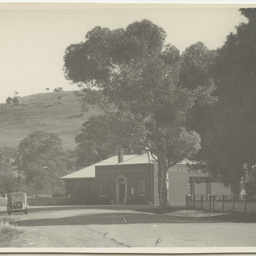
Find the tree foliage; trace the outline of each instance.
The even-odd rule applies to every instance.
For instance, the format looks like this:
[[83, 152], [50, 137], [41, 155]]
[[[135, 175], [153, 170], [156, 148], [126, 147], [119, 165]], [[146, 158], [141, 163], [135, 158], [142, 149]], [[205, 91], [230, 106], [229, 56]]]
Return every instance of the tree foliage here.
[[28, 135], [28, 137], [22, 140], [19, 145], [19, 169], [25, 177], [25, 182], [27, 191], [31, 194], [36, 194], [41, 193], [50, 194], [63, 192], [64, 187], [64, 183], [60, 179], [60, 177], [65, 175], [72, 169], [72, 165], [70, 161], [70, 155], [62, 149], [62, 141], [57, 135], [53, 133], [49, 133], [41, 131], [36, 131]]
[[214, 120], [214, 124], [209, 131], [207, 141], [204, 148], [209, 171], [216, 175], [220, 175], [224, 177], [226, 182], [233, 184], [234, 191], [239, 190], [241, 176], [243, 175], [243, 166], [246, 165], [249, 171], [255, 163], [256, 149], [256, 103], [255, 105], [256, 91], [255, 81], [256, 75], [256, 9], [241, 9], [240, 12], [248, 18], [248, 23], [243, 23], [237, 27], [236, 34], [231, 33], [228, 37], [223, 47], [218, 50], [218, 54], [213, 71], [215, 83], [217, 89], [216, 94], [219, 100], [212, 113]]
[[13, 101], [14, 100], [10, 97], [9, 96], [6, 100], [6, 104], [11, 104]]
[[13, 148], [8, 147], [4, 147], [0, 149], [0, 194], [3, 196], [7, 193], [13, 192], [18, 190], [19, 189], [20, 181], [19, 179], [13, 170], [13, 166], [15, 163], [14, 161], [17, 155], [17, 150]]
[[[189, 55], [181, 56], [176, 47], [165, 43], [165, 31], [147, 19], [129, 25], [126, 29], [117, 29], [112, 31], [107, 28], [96, 27], [87, 33], [85, 42], [68, 46], [64, 58], [65, 65], [64, 70], [66, 77], [73, 82], [83, 84], [85, 88], [93, 93], [97, 89], [97, 95], [103, 95], [100, 99], [104, 99], [115, 104], [120, 113], [132, 116], [137, 126], [145, 128], [140, 140], [158, 157], [160, 186], [160, 200], [162, 206], [166, 205], [166, 173], [168, 167], [177, 163], [185, 157], [190, 157], [200, 149], [200, 136], [192, 130], [188, 121], [188, 115], [200, 97], [207, 99], [202, 94], [209, 96], [214, 87], [208, 86], [208, 91], [203, 88], [204, 84], [208, 81], [205, 76], [205, 64], [203, 59], [198, 64], [196, 57], [192, 61]], [[186, 52], [203, 53], [203, 58], [209, 58], [207, 50], [203, 45], [199, 43], [199, 49], [195, 48]], [[192, 87], [189, 81], [185, 79], [186, 74], [195, 75], [194, 68], [199, 70]], [[87, 123], [83, 129], [90, 131]], [[81, 142], [82, 135], [76, 139]], [[103, 122], [108, 126], [106, 118]]]
[[16, 183], [15, 181], [15, 177], [11, 170], [11, 164], [10, 162], [3, 159], [2, 159], [0, 163], [0, 193], [3, 197], [6, 193], [12, 192], [15, 188]]
[[143, 126], [137, 122], [134, 116], [130, 113], [113, 112], [113, 113], [107, 115], [93, 116], [87, 121], [83, 125], [81, 133], [76, 137], [76, 141], [78, 144], [76, 151], [78, 157], [77, 162], [77, 166], [81, 167], [89, 165], [105, 159], [111, 156], [116, 152], [121, 149], [127, 153], [140, 153], [140, 150], [143, 149], [143, 137], [145, 137], [145, 130]]
[[25, 168], [29, 163], [38, 161], [39, 160], [41, 156], [48, 155], [53, 155], [60, 152], [62, 149], [62, 145], [61, 147], [62, 142], [60, 138], [55, 134], [53, 133], [49, 133], [42, 131], [35, 131], [28, 135], [28, 137], [24, 139], [20, 142], [19, 147], [18, 146], [19, 153], [22, 159], [21, 166], [21, 168]]
[[[208, 50], [202, 42], [198, 42], [185, 49], [185, 50], [182, 54], [182, 58], [179, 84], [183, 87], [187, 88], [192, 91], [195, 98], [195, 103], [190, 113], [191, 114], [189, 117], [191, 122], [191, 126], [196, 130], [202, 135], [204, 128], [204, 124], [209, 123], [210, 120], [207, 117], [210, 108], [217, 102], [217, 98], [213, 94], [216, 88], [211, 74], [212, 68], [214, 64], [217, 53], [213, 50]], [[204, 121], [206, 117], [207, 122]]]
[[20, 101], [19, 103], [19, 97], [17, 96], [15, 96], [12, 101], [14, 105], [17, 105], [15, 106], [19, 105]]

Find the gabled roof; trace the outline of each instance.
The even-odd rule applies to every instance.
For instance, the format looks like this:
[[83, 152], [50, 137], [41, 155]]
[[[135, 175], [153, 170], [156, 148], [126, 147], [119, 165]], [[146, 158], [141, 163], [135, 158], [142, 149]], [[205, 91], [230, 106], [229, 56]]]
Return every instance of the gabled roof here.
[[95, 178], [95, 167], [97, 166], [101, 166], [120, 165], [124, 165], [139, 164], [154, 163], [155, 161], [151, 155], [147, 153], [143, 153], [145, 154], [137, 155], [124, 155], [123, 158], [123, 162], [119, 163], [118, 162], [118, 156], [114, 156], [102, 161], [72, 173], [67, 175], [63, 177], [60, 178], [64, 179], [71, 179], [90, 178]]

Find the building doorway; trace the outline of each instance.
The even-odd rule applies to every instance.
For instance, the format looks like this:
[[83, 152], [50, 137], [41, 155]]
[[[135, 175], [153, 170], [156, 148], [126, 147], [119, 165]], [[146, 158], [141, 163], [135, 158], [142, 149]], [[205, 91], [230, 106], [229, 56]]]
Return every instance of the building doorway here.
[[116, 183], [116, 204], [123, 205], [125, 205], [127, 202], [127, 178], [122, 175], [120, 175], [115, 179]]

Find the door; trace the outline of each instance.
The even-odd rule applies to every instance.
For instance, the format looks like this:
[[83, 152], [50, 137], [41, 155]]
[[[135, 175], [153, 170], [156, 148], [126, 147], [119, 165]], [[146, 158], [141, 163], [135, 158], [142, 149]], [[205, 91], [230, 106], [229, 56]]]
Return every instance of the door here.
[[116, 203], [119, 204], [126, 204], [127, 200], [127, 181], [125, 177], [121, 175], [119, 176], [115, 179], [116, 183]]
[[125, 183], [126, 182], [120, 182], [119, 185], [119, 203], [121, 204], [125, 204], [126, 195], [125, 186], [126, 188]]

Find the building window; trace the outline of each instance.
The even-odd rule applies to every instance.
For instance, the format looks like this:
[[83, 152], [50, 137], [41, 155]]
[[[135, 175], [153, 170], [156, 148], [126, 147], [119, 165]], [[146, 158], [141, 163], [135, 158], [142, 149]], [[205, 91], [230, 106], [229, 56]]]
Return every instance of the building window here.
[[104, 197], [105, 195], [106, 197], [106, 182], [100, 182], [100, 196]]
[[145, 180], [139, 180], [139, 196], [145, 196], [146, 194], [146, 185]]

